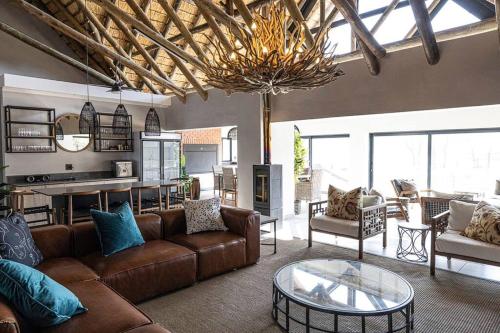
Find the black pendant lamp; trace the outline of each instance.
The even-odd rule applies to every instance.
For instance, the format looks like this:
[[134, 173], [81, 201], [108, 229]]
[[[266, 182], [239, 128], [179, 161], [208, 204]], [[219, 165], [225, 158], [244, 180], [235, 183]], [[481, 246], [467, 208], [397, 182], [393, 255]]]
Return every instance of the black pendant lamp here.
[[[146, 117], [145, 124], [145, 130], [144, 132], [145, 136], [158, 136], [161, 134], [160, 121], [159, 117], [154, 107], [154, 100], [153, 91], [151, 91], [151, 107], [148, 112]], [[149, 9], [149, 15], [151, 20], [151, 5]]]
[[121, 94], [121, 89], [120, 91], [120, 102], [115, 111], [113, 117], [112, 128], [113, 126], [113, 134], [117, 134], [122, 135], [127, 134], [130, 129], [131, 124], [129, 120], [128, 113], [125, 107], [122, 103]]
[[[82, 134], [93, 134], [96, 126], [97, 119], [97, 115], [96, 111], [94, 107], [90, 101], [89, 90], [89, 75], [88, 71], [89, 61], [88, 42], [86, 37], [86, 74], [87, 96], [87, 100], [82, 108], [80, 115], [79, 122], [79, 132]], [[85, 1], [85, 8], [87, 7], [86, 0]]]

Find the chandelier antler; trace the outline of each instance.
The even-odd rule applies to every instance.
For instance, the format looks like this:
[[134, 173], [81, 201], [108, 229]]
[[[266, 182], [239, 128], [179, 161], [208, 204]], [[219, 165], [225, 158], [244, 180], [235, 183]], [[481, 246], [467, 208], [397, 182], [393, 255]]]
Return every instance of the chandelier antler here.
[[[305, 35], [302, 26], [298, 25], [294, 33], [289, 33], [287, 29], [288, 16], [284, 5], [279, 1], [273, 1], [268, 7], [253, 14], [254, 20], [249, 30], [241, 26], [229, 27], [229, 41], [234, 52], [228, 53], [222, 44], [212, 38], [208, 38], [213, 47], [209, 49], [211, 60], [204, 60], [206, 67], [204, 71], [207, 83], [217, 88], [232, 92], [252, 92], [277, 94], [284, 93], [297, 89], [310, 89], [328, 84], [344, 74], [334, 62], [334, 57], [333, 53], [336, 45], [332, 47], [327, 41], [329, 27], [323, 27], [317, 34], [313, 46], [306, 48]], [[239, 33], [233, 33], [235, 28]]]

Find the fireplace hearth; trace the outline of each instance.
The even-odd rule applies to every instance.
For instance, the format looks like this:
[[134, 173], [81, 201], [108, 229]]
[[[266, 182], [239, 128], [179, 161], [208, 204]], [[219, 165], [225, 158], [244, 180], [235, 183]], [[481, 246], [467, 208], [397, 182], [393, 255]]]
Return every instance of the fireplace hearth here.
[[253, 165], [253, 177], [254, 181], [253, 186], [253, 209], [261, 213], [261, 214], [282, 219], [283, 212], [282, 209], [282, 165], [276, 164]]

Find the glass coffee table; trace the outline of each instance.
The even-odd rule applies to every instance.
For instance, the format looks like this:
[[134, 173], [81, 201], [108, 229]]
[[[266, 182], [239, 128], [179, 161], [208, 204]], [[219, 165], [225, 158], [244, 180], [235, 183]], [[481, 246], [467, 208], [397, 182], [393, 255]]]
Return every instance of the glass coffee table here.
[[414, 292], [412, 287], [405, 279], [394, 273], [376, 266], [356, 261], [351, 261], [331, 259], [314, 259], [295, 262], [282, 267], [276, 272], [273, 282], [273, 308], [272, 315], [277, 324], [287, 332], [332, 332], [336, 333], [359, 332], [363, 333], [378, 332], [413, 332], [414, 314]]

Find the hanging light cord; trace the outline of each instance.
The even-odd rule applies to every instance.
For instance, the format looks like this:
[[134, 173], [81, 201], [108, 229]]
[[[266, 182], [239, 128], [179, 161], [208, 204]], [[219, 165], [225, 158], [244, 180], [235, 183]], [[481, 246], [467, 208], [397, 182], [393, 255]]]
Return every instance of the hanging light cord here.
[[[89, 59], [88, 40], [88, 36], [86, 35], [85, 43], [86, 49], [86, 75], [87, 93], [87, 102], [90, 102], [89, 91]], [[87, 0], [85, 0], [85, 8], [87, 11]], [[88, 19], [87, 20], [88, 22]]]
[[[152, 25], [152, 19], [151, 21], [152, 15], [152, 7], [150, 4], [149, 9], [149, 20], [151, 23]], [[151, 108], [154, 108], [154, 100], [153, 95], [153, 91], [151, 88]], [[153, 73], [153, 70], [151, 66], [151, 73]], [[153, 85], [152, 81], [151, 84], [152, 85]]]

